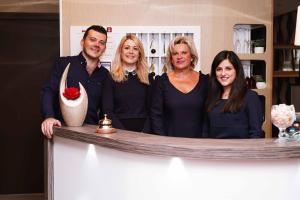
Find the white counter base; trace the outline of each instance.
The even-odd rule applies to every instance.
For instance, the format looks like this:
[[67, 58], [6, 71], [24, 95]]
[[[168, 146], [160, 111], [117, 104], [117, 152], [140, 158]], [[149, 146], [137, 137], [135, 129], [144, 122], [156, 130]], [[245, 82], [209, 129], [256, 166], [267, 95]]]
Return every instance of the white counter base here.
[[208, 200], [299, 200], [300, 196], [300, 159], [284, 159], [267, 161], [251, 160], [228, 160], [222, 161], [198, 160], [154, 156], [129, 153], [60, 137], [54, 137], [53, 148], [53, 166], [54, 200], [61, 200], [142, 200], [197, 200], [201, 199]]

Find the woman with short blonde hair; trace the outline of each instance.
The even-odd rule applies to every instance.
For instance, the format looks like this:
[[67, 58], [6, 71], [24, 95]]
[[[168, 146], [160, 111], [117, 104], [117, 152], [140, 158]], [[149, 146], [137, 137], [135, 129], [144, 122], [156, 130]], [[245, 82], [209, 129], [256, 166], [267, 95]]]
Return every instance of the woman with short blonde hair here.
[[202, 123], [204, 115], [204, 107], [207, 91], [208, 76], [194, 70], [198, 60], [198, 57], [193, 40], [191, 38], [184, 36], [178, 36], [171, 41], [167, 53], [167, 65], [169, 66], [169, 70], [160, 77], [156, 82], [153, 91], [151, 110], [151, 121], [152, 129], [155, 134], [177, 137], [187, 137], [194, 138], [201, 137], [202, 127]]
[[185, 36], [180, 36], [178, 37], [177, 37], [170, 42], [169, 47], [167, 53], [166, 63], [168, 68], [171, 69], [173, 69], [172, 60], [172, 55], [174, 52], [175, 45], [180, 44], [186, 44], [190, 50], [191, 58], [192, 59], [190, 67], [194, 69], [197, 64], [199, 57], [198, 59], [198, 54], [194, 43], [191, 37]]

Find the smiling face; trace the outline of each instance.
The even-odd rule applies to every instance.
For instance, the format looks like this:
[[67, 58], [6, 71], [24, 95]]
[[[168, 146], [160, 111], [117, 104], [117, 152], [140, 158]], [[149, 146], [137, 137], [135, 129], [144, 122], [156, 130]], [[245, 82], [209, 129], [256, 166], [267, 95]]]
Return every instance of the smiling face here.
[[230, 89], [233, 83], [236, 78], [236, 71], [234, 67], [231, 62], [227, 59], [221, 62], [216, 69], [216, 77], [219, 83], [226, 89]]
[[173, 49], [173, 50], [171, 54], [171, 62], [174, 68], [174, 69], [178, 69], [182, 70], [184, 69], [188, 69], [192, 67], [191, 65], [192, 59], [190, 49], [187, 44], [176, 44]]
[[104, 52], [106, 48], [106, 42], [107, 38], [105, 34], [101, 33], [98, 32], [93, 30], [89, 30], [89, 31], [86, 38], [81, 40], [81, 43], [83, 51], [86, 57], [93, 60], [95, 59], [99, 59], [100, 57]]
[[135, 67], [138, 61], [139, 57], [139, 49], [138, 47], [133, 40], [129, 39], [127, 39], [124, 43], [124, 44], [121, 51], [121, 57], [123, 64], [127, 67]]

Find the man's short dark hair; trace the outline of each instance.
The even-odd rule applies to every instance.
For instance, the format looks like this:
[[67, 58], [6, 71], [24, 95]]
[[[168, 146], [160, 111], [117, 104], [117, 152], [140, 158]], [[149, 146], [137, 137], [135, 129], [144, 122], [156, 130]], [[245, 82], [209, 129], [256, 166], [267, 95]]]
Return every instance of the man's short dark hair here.
[[85, 32], [83, 38], [84, 40], [87, 36], [89, 31], [92, 30], [96, 31], [105, 35], [106, 35], [107, 38], [107, 33], [106, 29], [102, 26], [98, 25], [93, 25], [89, 27], [88, 27]]

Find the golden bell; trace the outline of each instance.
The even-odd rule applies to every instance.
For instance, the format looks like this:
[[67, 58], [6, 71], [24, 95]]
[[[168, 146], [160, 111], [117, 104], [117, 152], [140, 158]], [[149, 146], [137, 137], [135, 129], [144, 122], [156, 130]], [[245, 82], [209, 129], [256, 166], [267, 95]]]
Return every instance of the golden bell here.
[[112, 127], [112, 120], [108, 119], [107, 114], [104, 114], [104, 118], [100, 120], [99, 121], [99, 127], [96, 129], [96, 133], [105, 134], [113, 133], [116, 132], [116, 129]]

